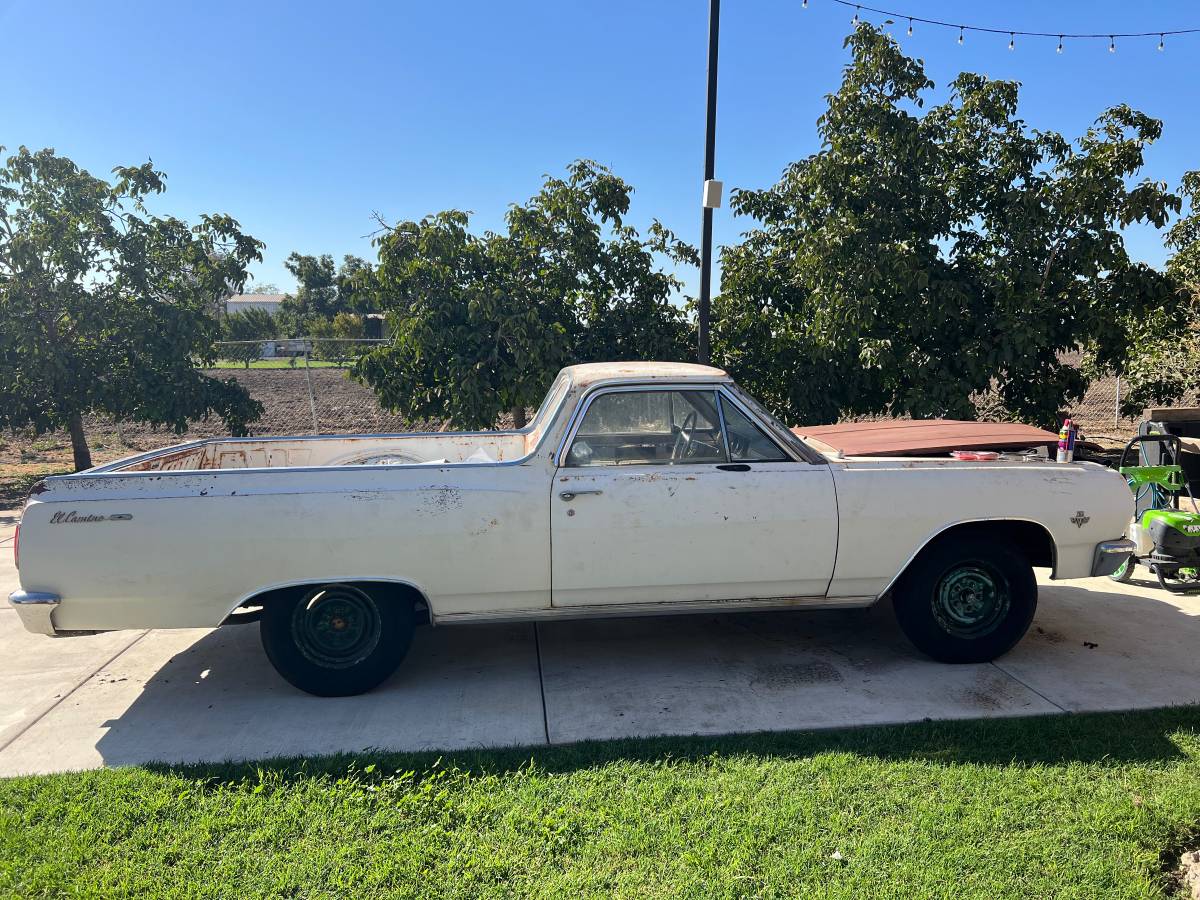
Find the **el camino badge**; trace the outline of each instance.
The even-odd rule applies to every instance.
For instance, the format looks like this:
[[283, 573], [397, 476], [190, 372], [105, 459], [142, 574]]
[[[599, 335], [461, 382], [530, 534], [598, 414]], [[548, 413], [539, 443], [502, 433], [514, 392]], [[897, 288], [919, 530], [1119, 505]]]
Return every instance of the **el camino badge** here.
[[133, 518], [131, 514], [123, 514], [100, 515], [91, 514], [79, 515], [74, 510], [67, 512], [55, 512], [48, 522], [52, 525], [59, 524], [79, 524], [96, 523], [110, 521], [127, 521]]
[[1090, 517], [1082, 510], [1075, 512], [1075, 515], [1068, 520], [1079, 528], [1081, 528], [1090, 521]]

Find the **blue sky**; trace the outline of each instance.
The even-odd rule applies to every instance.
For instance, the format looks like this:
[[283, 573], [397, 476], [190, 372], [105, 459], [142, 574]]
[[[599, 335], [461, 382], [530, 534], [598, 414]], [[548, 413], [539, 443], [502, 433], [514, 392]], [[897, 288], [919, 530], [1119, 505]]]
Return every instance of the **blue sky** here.
[[[0, 145], [53, 146], [95, 173], [151, 159], [170, 176], [163, 209], [192, 220], [201, 212], [229, 212], [268, 246], [256, 278], [292, 288], [282, 262], [289, 252], [372, 255], [373, 210], [395, 221], [451, 207], [473, 210], [478, 228], [501, 228], [506, 205], [535, 193], [542, 176], [581, 156], [605, 162], [636, 187], [631, 220], [640, 226], [657, 217], [688, 241], [699, 241], [707, 3], [702, 0], [514, 0], [510, 2], [176, 2], [0, 0], [0, 26], [10, 80], [0, 99]], [[1200, 168], [1200, 36], [1168, 38], [1165, 52], [1156, 52], [1157, 38], [1119, 41], [1116, 54], [1102, 41], [1069, 43], [1060, 56], [1052, 39], [1019, 38], [1011, 53], [1005, 36], [969, 34], [959, 47], [956, 32], [918, 24], [909, 39], [902, 20], [895, 29], [907, 51], [924, 59], [942, 98], [947, 81], [963, 69], [1023, 82], [1022, 115], [1032, 125], [1076, 136], [1106, 107], [1123, 101], [1166, 121], [1164, 136], [1150, 151], [1145, 175], [1175, 184], [1185, 169]], [[842, 43], [854, 11], [819, 0], [724, 0], [716, 173], [729, 188], [771, 185], [785, 164], [818, 149], [815, 122], [847, 59]], [[1146, 31], [1200, 26], [1200, 5], [1182, 0], [1137, 4], [1107, 0], [956, 2], [945, 0], [881, 0], [872, 4], [921, 16], [1025, 31]], [[1157, 232], [1134, 228], [1126, 235], [1132, 255], [1158, 265], [1166, 257]], [[716, 215], [717, 243], [732, 242], [751, 223], [733, 218], [726, 207]]]

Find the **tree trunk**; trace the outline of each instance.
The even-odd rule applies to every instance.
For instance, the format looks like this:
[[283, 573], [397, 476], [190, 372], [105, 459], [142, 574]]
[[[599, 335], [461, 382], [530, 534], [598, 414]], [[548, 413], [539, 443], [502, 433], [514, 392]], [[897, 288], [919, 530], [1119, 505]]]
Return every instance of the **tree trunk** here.
[[517, 430], [525, 427], [527, 423], [525, 406], [514, 406], [511, 411], [513, 420], [513, 428]]
[[71, 438], [75, 469], [78, 472], [92, 467], [92, 461], [83, 427], [81, 416], [78, 412], [72, 412], [69, 417], [68, 426]]

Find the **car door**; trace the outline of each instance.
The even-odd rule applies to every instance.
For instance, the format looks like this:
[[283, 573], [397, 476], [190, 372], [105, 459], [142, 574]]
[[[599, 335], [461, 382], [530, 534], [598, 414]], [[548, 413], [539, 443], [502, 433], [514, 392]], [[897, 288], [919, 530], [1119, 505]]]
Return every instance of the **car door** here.
[[825, 595], [832, 572], [837, 543], [837, 515], [832, 476], [827, 465], [810, 463], [788, 452], [756, 424], [751, 413], [715, 386], [603, 388], [584, 400], [586, 405], [563, 445], [551, 493], [552, 602], [555, 607], [664, 603]]

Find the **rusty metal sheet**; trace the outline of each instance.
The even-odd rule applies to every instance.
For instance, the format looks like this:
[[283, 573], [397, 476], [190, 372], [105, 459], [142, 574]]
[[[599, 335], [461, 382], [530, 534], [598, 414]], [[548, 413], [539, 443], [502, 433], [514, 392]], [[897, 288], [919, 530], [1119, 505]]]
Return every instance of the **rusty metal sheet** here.
[[800, 426], [790, 429], [799, 436], [812, 439], [848, 456], [888, 456], [939, 453], [960, 449], [1017, 449], [1057, 446], [1058, 438], [1054, 433], [1025, 424], [934, 419], [930, 420], [895, 420], [848, 423], [820, 426]]

